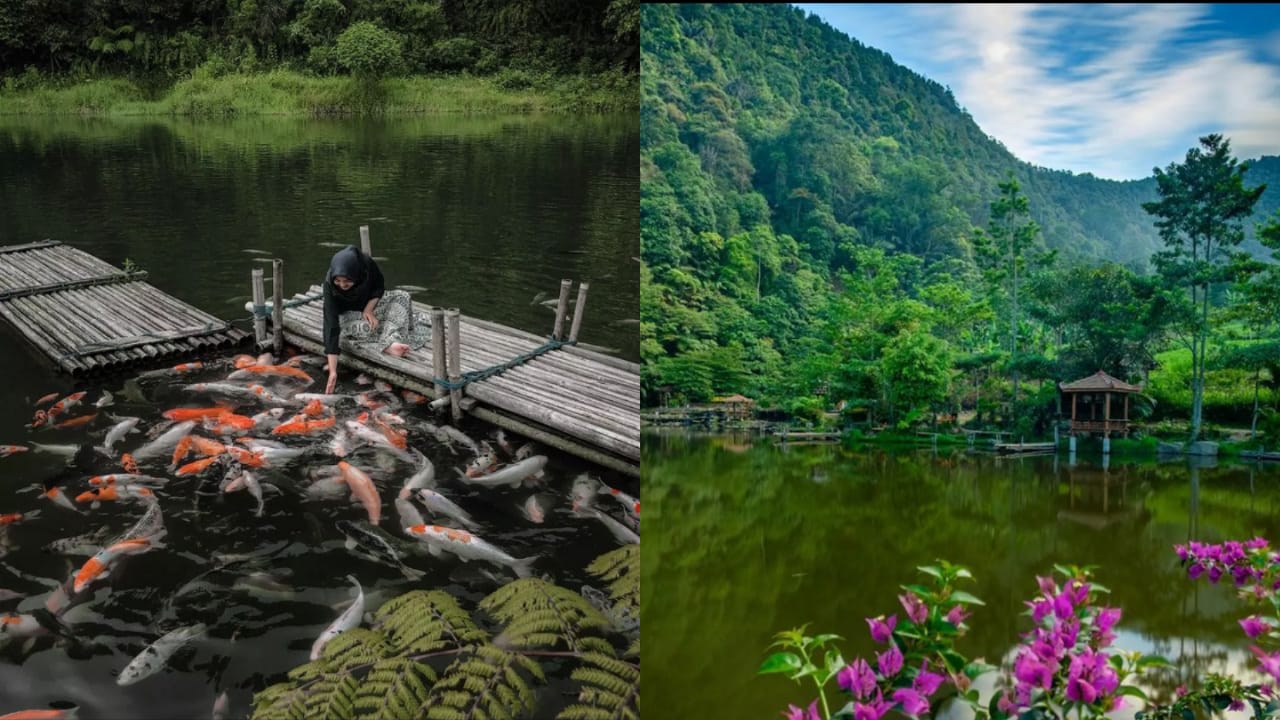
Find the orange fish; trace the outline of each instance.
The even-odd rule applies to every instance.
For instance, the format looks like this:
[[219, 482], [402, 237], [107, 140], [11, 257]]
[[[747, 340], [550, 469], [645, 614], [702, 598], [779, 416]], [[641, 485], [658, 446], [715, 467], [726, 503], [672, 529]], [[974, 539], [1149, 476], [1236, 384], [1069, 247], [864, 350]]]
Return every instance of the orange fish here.
[[303, 380], [310, 384], [313, 380], [306, 372], [298, 368], [285, 365], [254, 365], [241, 368], [230, 375], [228, 379], [238, 379], [253, 375], [268, 375]]
[[257, 364], [257, 360], [255, 357], [244, 354], [238, 354], [233, 359], [233, 365], [238, 369], [242, 369], [253, 366]]
[[173, 367], [172, 370], [178, 373], [193, 372], [204, 368], [204, 363], [199, 361], [193, 361], [195, 362], [182, 363]]
[[306, 405], [302, 411], [302, 414], [311, 417], [320, 417], [325, 414], [325, 408], [319, 399], [314, 399]]
[[121, 458], [121, 464], [127, 473], [136, 475], [140, 473], [138, 466], [132, 455], [128, 453], [124, 453]]
[[13, 454], [28, 451], [29, 447], [22, 445], [0, 445], [0, 457], [6, 457]]
[[50, 408], [47, 415], [50, 420], [55, 417], [62, 414], [71, 409], [78, 406], [87, 393], [86, 391], [80, 391], [69, 395], [60, 400]]
[[134, 538], [121, 541], [101, 550], [86, 562], [74, 577], [73, 592], [79, 593], [95, 580], [105, 576], [109, 570], [110, 565], [120, 556], [128, 554], [137, 554], [152, 549], [152, 542], [145, 538]]
[[403, 429], [393, 428], [380, 418], [376, 420], [383, 433], [394, 447], [403, 450], [407, 448], [407, 430]]
[[369, 522], [374, 525], [379, 525], [381, 514], [381, 500], [373, 481], [366, 473], [344, 461], [340, 461], [338, 465], [341, 471], [342, 480], [348, 485], [353, 497], [359, 500], [367, 512]]
[[303, 435], [333, 427], [337, 418], [330, 417], [316, 420], [307, 420], [303, 418], [296, 418], [273, 429], [271, 435]]
[[45, 410], [37, 410], [34, 415], [30, 427], [35, 428], [43, 426], [48, 420], [48, 416]]
[[25, 516], [21, 513], [10, 513], [6, 514], [0, 515], [0, 526], [5, 525], [9, 525], [21, 521]]
[[191, 436], [187, 435], [180, 439], [175, 447], [171, 462], [171, 466], [176, 467], [180, 461], [184, 459], [189, 453], [191, 445]]
[[17, 711], [0, 716], [0, 720], [71, 720], [76, 717], [76, 707], [65, 709], [38, 709]]
[[69, 509], [79, 512], [75, 506], [64, 492], [56, 486], [44, 491], [43, 496], [48, 498], [58, 504]]
[[225, 448], [226, 453], [232, 456], [238, 462], [242, 465], [249, 467], [260, 467], [264, 465], [263, 453], [250, 451], [243, 448], [232, 445]]
[[123, 499], [130, 499], [153, 498], [154, 494], [149, 488], [133, 485], [108, 484], [98, 489], [87, 491], [77, 496], [76, 501], [80, 503], [89, 502], [113, 501]]
[[206, 408], [178, 408], [165, 411], [162, 415], [166, 418], [177, 422], [181, 422], [189, 420], [194, 420], [198, 421], [219, 416], [230, 412], [232, 410], [227, 406], [221, 405], [216, 407]]
[[34, 407], [39, 407], [57, 400], [60, 394], [56, 392], [43, 396], [34, 403]]
[[219, 434], [232, 434], [252, 430], [257, 423], [250, 417], [229, 412], [225, 412], [222, 414], [205, 420], [205, 427]]
[[187, 464], [178, 469], [175, 474], [178, 476], [185, 476], [197, 474], [205, 470], [219, 460], [221, 456], [212, 456], [214, 457], [204, 458]]
[[411, 404], [418, 405], [428, 402], [428, 398], [418, 393], [405, 389], [401, 394], [405, 401]]
[[54, 425], [55, 428], [62, 429], [78, 427], [88, 424], [98, 417], [96, 412], [91, 414], [68, 419]]

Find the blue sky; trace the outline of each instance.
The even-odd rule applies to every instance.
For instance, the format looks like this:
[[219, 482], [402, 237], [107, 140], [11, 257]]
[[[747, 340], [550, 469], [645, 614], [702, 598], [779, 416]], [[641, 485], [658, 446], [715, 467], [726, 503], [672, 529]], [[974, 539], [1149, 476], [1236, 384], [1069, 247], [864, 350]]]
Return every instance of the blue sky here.
[[830, 5], [796, 4], [862, 43], [889, 53], [894, 61], [947, 87], [987, 134], [999, 140], [1020, 159], [1040, 166], [1113, 179], [1131, 179], [1152, 176], [1152, 168], [1182, 161], [1201, 135], [1217, 131], [1230, 139], [1233, 155], [1241, 159], [1280, 154], [1280, 4], [1121, 5], [1105, 4], [862, 4]]

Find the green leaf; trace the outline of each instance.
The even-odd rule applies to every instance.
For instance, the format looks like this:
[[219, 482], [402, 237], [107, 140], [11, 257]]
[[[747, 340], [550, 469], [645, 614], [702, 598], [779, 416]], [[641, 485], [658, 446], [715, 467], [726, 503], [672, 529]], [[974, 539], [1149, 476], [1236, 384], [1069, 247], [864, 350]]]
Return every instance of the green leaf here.
[[1164, 657], [1157, 655], [1144, 655], [1137, 661], [1135, 669], [1140, 671], [1148, 667], [1170, 667], [1172, 664]]
[[827, 675], [827, 680], [834, 676], [845, 667], [845, 662], [840, 652], [836, 650], [829, 650], [825, 655]]
[[955, 577], [962, 579], [973, 579], [973, 575], [967, 568], [960, 567], [955, 570]]
[[988, 664], [979, 660], [974, 660], [965, 665], [963, 669], [964, 674], [972, 680], [983, 674], [999, 670], [996, 666]]
[[923, 597], [927, 597], [931, 593], [930, 589], [922, 585], [916, 584], [911, 584], [907, 585], [901, 585], [900, 587], [905, 590], [912, 592], [918, 596]]
[[1148, 702], [1148, 696], [1139, 687], [1128, 685], [1121, 685], [1118, 689], [1117, 694], [1123, 696], [1130, 696], [1138, 698], [1145, 702]]
[[941, 569], [935, 566], [918, 566], [917, 569], [922, 572], [931, 576], [940, 581], [944, 580], [943, 574]]
[[1105, 586], [1097, 583], [1091, 582], [1090, 584], [1091, 590], [1100, 593], [1106, 594], [1110, 594], [1111, 590]]
[[815, 647], [820, 647], [833, 640], [844, 640], [841, 636], [833, 634], [823, 634], [810, 639], [810, 644]]
[[817, 673], [818, 667], [810, 662], [808, 663], [804, 663], [802, 667], [790, 676], [791, 679], [796, 680]]
[[758, 670], [756, 674], [787, 673], [798, 671], [802, 666], [801, 658], [792, 653], [786, 652], [779, 652], [773, 654], [766, 658]]
[[985, 605], [984, 602], [975, 596], [967, 592], [957, 590], [952, 593], [948, 601], [952, 603], [957, 603], [977, 605]]
[[987, 710], [991, 720], [1007, 720], [1009, 714], [998, 708], [999, 701], [1003, 693], [997, 692], [990, 699]]

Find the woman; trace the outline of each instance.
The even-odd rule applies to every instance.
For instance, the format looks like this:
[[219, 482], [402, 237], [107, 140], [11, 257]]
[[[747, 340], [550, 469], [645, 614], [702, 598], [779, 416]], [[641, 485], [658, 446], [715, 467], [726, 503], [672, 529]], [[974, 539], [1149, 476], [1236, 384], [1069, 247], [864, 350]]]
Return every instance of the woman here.
[[379, 348], [384, 352], [403, 358], [411, 349], [419, 349], [425, 346], [429, 333], [429, 322], [424, 313], [413, 313], [411, 296], [406, 292], [397, 290], [385, 291], [384, 278], [376, 262], [353, 246], [348, 246], [334, 255], [323, 285], [324, 314], [323, 335], [329, 374], [325, 392], [332, 395], [336, 386], [338, 353], [341, 345], [351, 349]]

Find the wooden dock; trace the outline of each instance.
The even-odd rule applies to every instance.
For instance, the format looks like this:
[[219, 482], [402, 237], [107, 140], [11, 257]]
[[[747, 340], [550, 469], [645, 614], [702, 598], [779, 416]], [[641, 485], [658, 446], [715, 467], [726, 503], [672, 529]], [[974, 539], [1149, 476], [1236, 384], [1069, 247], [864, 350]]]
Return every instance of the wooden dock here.
[[33, 347], [63, 371], [78, 376], [111, 372], [156, 361], [233, 347], [248, 339], [249, 333], [166, 294], [145, 282], [146, 272], [121, 270], [90, 254], [53, 240], [0, 247], [0, 314]]
[[[575, 343], [585, 304], [587, 285], [580, 286], [571, 327], [564, 327], [571, 282], [563, 279], [554, 329], [545, 337], [461, 314], [457, 309], [445, 309], [414, 302], [414, 309], [432, 319], [433, 345], [400, 358], [380, 352], [341, 350], [339, 363], [433, 398], [435, 408], [449, 407], [456, 419], [464, 413], [601, 465], [638, 478], [640, 458], [640, 365], [577, 347]], [[273, 318], [273, 327], [282, 327], [281, 341], [323, 356], [323, 304], [320, 285], [310, 285], [306, 291], [284, 299], [281, 261], [277, 260], [274, 287], [278, 292], [257, 316]], [[263, 298], [261, 270], [253, 272], [254, 298]], [[362, 249], [369, 254], [367, 230], [362, 228]], [[283, 312], [276, 313], [277, 300]]]
[[994, 448], [997, 452], [1006, 454], [1013, 453], [1046, 453], [1056, 451], [1056, 443], [1052, 442], [1026, 443], [995, 443]]

